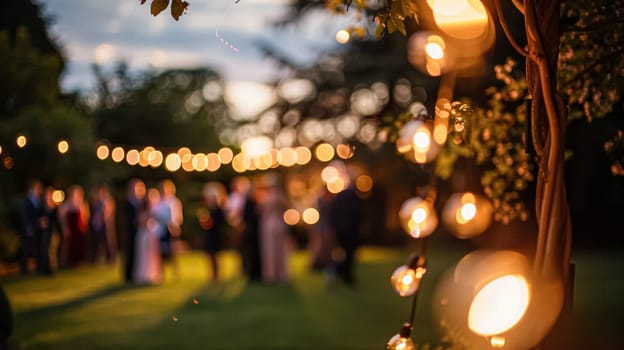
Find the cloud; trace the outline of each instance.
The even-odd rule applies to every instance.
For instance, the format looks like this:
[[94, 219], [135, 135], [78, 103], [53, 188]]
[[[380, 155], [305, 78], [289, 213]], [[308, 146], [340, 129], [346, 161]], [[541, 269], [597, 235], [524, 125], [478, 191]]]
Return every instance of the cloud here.
[[[210, 66], [218, 70], [227, 80], [270, 81], [284, 73], [279, 67], [264, 58], [257, 44], [264, 41], [277, 48], [295, 62], [302, 65], [312, 64], [321, 52], [335, 49], [334, 32], [348, 21], [349, 17], [331, 17], [323, 11], [316, 12], [300, 21], [300, 25], [277, 28], [271, 24], [286, 13], [289, 0], [274, 0], [206, 1], [191, 1], [189, 12], [176, 22], [166, 12], [156, 17], [149, 15], [149, 4], [141, 6], [137, 1], [101, 1], [41, 0], [46, 13], [55, 19], [52, 30], [65, 47], [70, 62], [62, 86], [67, 89], [86, 88], [92, 85], [94, 79], [87, 74], [89, 65], [96, 60], [96, 51], [107, 63], [122, 59], [127, 60], [132, 69], [143, 69], [153, 66], [164, 68], [175, 67]], [[225, 41], [237, 49], [232, 49]]]

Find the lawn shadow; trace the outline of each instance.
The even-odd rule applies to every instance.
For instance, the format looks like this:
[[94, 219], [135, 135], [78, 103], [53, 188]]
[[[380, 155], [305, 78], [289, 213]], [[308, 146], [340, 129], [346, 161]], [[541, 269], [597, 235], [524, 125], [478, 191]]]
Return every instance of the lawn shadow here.
[[139, 288], [143, 288], [140, 286], [132, 286], [121, 284], [114, 285], [110, 285], [92, 292], [88, 294], [63, 302], [36, 308], [15, 312], [16, 316], [23, 319], [36, 319], [42, 317], [57, 315], [62, 312], [66, 312], [68, 309], [77, 308], [96, 300], [114, 295], [123, 291]]

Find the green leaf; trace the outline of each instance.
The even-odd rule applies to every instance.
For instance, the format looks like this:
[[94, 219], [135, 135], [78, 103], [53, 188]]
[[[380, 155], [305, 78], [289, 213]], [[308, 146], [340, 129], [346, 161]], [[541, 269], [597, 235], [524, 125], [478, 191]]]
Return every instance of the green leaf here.
[[156, 16], [164, 10], [166, 9], [169, 3], [169, 0], [153, 0], [151, 4], [151, 15]]
[[417, 18], [418, 7], [415, 0], [393, 0], [391, 7], [391, 11], [395, 16], [400, 16], [402, 20], [413, 15], [416, 20]]

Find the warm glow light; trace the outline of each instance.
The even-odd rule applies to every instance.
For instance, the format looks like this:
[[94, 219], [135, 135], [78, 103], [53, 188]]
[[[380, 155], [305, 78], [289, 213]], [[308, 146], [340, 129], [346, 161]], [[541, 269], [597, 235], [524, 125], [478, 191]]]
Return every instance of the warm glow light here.
[[412, 237], [419, 238], [430, 235], [435, 229], [438, 223], [438, 219], [430, 201], [417, 197], [409, 199], [403, 203], [399, 211], [399, 218], [401, 226], [406, 233]]
[[61, 190], [54, 190], [52, 193], [52, 199], [54, 203], [59, 204], [63, 202], [65, 198], [65, 193]]
[[348, 145], [344, 144], [338, 144], [336, 148], [336, 154], [342, 159], [349, 159], [353, 157], [354, 153], [352, 147]]
[[181, 147], [177, 152], [178, 156], [179, 156], [182, 163], [190, 162], [192, 158], [192, 153], [190, 149], [186, 147]]
[[368, 192], [372, 189], [373, 185], [373, 181], [371, 177], [367, 175], [361, 175], [356, 178], [355, 185], [358, 191], [363, 192]]
[[284, 212], [283, 217], [283, 219], [286, 224], [292, 226], [296, 225], [299, 221], [300, 219], [300, 215], [298, 211], [294, 209], [288, 209]]
[[289, 167], [295, 165], [297, 160], [297, 155], [294, 149], [289, 147], [286, 147], [281, 149], [278, 154], [277, 161], [278, 159], [279, 164], [285, 167]]
[[447, 34], [458, 39], [473, 39], [483, 34], [486, 30], [488, 22], [488, 17], [487, 12], [480, 0], [427, 0], [433, 11], [434, 19], [439, 28]]
[[412, 214], [411, 218], [414, 222], [418, 224], [422, 223], [426, 220], [427, 216], [427, 211], [424, 207], [419, 207], [414, 210]]
[[181, 156], [181, 167], [184, 171], [189, 172], [190, 172], [194, 171], [193, 162], [192, 163], [193, 158], [193, 154], [189, 151], [189, 153], [184, 152]]
[[346, 30], [342, 29], [337, 32], [335, 37], [337, 42], [341, 44], [346, 44], [350, 39], [350, 33]]
[[62, 140], [58, 142], [57, 147], [59, 153], [64, 154], [69, 150], [69, 144], [66, 140]]
[[415, 151], [420, 153], [427, 152], [431, 143], [431, 138], [428, 131], [425, 129], [419, 129], [414, 135], [413, 140], [413, 144]]
[[344, 180], [340, 177], [336, 177], [331, 181], [327, 183], [327, 188], [330, 193], [336, 194], [341, 192], [344, 190], [345, 186]]
[[161, 151], [157, 150], [156, 150], [150, 154], [149, 160], [149, 164], [150, 166], [155, 168], [161, 166], [163, 162], [163, 155]]
[[26, 136], [22, 135], [18, 135], [20, 136], [17, 136], [16, 141], [17, 146], [21, 148], [25, 147], [27, 143], [27, 139]]
[[0, 156], [2, 153], [2, 146], [0, 146]]
[[302, 165], [308, 164], [311, 160], [312, 156], [311, 152], [307, 147], [301, 146], [295, 149], [297, 160], [297, 164]]
[[503, 348], [506, 342], [504, 337], [496, 336], [492, 336], [490, 340], [490, 345], [491, 343], [492, 348]]
[[269, 138], [265, 136], [258, 136], [249, 138], [243, 141], [241, 145], [241, 153], [250, 158], [255, 158], [267, 154], [269, 154], [273, 146], [273, 141]]
[[241, 153], [239, 153], [234, 156], [232, 161], [231, 164], [232, 167], [235, 172], [240, 173], [244, 172], [248, 169], [251, 164], [250, 165], [250, 160]]
[[209, 153], [206, 158], [207, 160], [207, 164], [206, 169], [210, 172], [214, 172], [218, 170], [222, 164], [220, 160], [220, 156], [216, 153]]
[[520, 275], [507, 275], [493, 280], [483, 287], [479, 291], [473, 300], [468, 313], [468, 324], [469, 328], [478, 334], [487, 336], [500, 334], [508, 330], [518, 323], [525, 313], [528, 307], [530, 298], [529, 286], [525, 278]]
[[387, 345], [387, 349], [390, 350], [414, 350], [416, 349], [411, 339], [407, 337], [402, 337], [398, 334], [395, 334], [389, 341]]
[[169, 153], [165, 158], [165, 167], [168, 171], [173, 172], [178, 170], [181, 166], [181, 159], [178, 153]]
[[428, 42], [425, 46], [424, 48], [426, 53], [431, 59], [436, 60], [442, 59], [444, 56], [444, 49], [439, 43], [433, 42]]
[[338, 169], [330, 165], [326, 167], [322, 170], [321, 175], [322, 180], [326, 183], [332, 182], [335, 179], [340, 176]]
[[129, 165], [137, 165], [135, 164], [139, 163], [140, 157], [139, 151], [135, 149], [132, 149], [128, 151], [126, 155], [126, 160]]
[[302, 216], [303, 221], [307, 224], [311, 225], [317, 223], [320, 217], [320, 215], [317, 209], [313, 208], [308, 208], [303, 211]]
[[391, 277], [391, 283], [397, 293], [401, 296], [411, 296], [419, 289], [420, 281], [427, 270], [423, 267], [417, 267], [415, 270], [406, 265], [402, 265], [394, 271]]
[[444, 144], [447, 138], [448, 130], [447, 126], [445, 124], [441, 123], [437, 125], [436, 125], [434, 129], [434, 133], [433, 137], [436, 142], [440, 145]]
[[473, 219], [476, 215], [477, 211], [476, 207], [474, 203], [464, 203], [460, 208], [457, 219], [460, 224], [462, 224], [467, 222]]
[[334, 149], [331, 144], [326, 143], [322, 143], [317, 146], [315, 150], [315, 155], [318, 160], [323, 162], [327, 162], [331, 160], [334, 156]]
[[119, 147], [115, 147], [112, 151], [111, 156], [112, 160], [117, 163], [123, 161], [125, 154], [123, 148]]
[[232, 160], [234, 155], [232, 150], [230, 148], [224, 147], [220, 149], [219, 149], [217, 154], [220, 162], [222, 165], [229, 164]]
[[101, 160], [106, 160], [104, 159], [108, 158], [110, 151], [108, 146], [106, 145], [101, 145], [97, 147], [96, 152], [97, 157]]
[[202, 153], [198, 153], [193, 155], [191, 163], [194, 170], [200, 172], [206, 170], [206, 169], [208, 165], [208, 160], [206, 155]]

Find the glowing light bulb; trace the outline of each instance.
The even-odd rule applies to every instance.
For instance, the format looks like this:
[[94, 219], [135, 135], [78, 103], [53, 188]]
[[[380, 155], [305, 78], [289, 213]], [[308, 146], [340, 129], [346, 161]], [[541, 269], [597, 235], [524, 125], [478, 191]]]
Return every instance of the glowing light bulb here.
[[62, 140], [58, 142], [57, 147], [59, 153], [64, 154], [69, 150], [69, 144], [66, 140]]
[[442, 46], [438, 43], [434, 42], [430, 42], [426, 44], [424, 48], [426, 53], [431, 59], [436, 60], [442, 59], [444, 56], [444, 50]]
[[424, 267], [418, 267], [414, 269], [406, 265], [402, 265], [394, 271], [391, 277], [391, 283], [397, 293], [401, 296], [410, 296], [414, 294], [418, 289], [420, 285], [420, 282], [426, 270]]
[[476, 215], [477, 211], [476, 207], [474, 203], [464, 203], [461, 207], [458, 213], [460, 215], [461, 221], [460, 221], [458, 217], [458, 222], [463, 223], [467, 222], [473, 219]]
[[65, 195], [63, 191], [61, 190], [54, 190], [52, 193], [52, 199], [55, 204], [59, 204], [63, 202], [65, 198]]
[[399, 334], [395, 334], [388, 342], [387, 345], [387, 349], [390, 350], [415, 350], [415, 347], [412, 341], [409, 337], [410, 336], [404, 337]]
[[112, 150], [111, 157], [113, 161], [118, 163], [124, 160], [125, 152], [123, 148], [119, 147], [116, 147]]
[[317, 223], [320, 217], [318, 210], [314, 208], [308, 208], [303, 211], [302, 215], [303, 221], [307, 224], [311, 225]]
[[411, 217], [414, 222], [419, 224], [425, 221], [427, 217], [427, 212], [425, 208], [424, 208], [421, 207], [414, 210]]
[[19, 135], [16, 139], [16, 143], [18, 147], [22, 148], [26, 146], [27, 142], [27, 140], [26, 136], [22, 135]]
[[341, 44], [346, 44], [350, 39], [350, 33], [346, 30], [342, 29], [337, 32], [335, 37], [337, 42]]
[[286, 224], [292, 226], [296, 225], [299, 221], [300, 220], [300, 216], [299, 212], [295, 209], [288, 209], [284, 212], [283, 217], [283, 219]]
[[97, 147], [96, 154], [99, 160], [104, 160], [107, 158], [108, 158], [110, 151], [108, 146], [106, 145], [101, 145]]
[[429, 134], [428, 131], [424, 129], [419, 129], [414, 135], [413, 140], [413, 144], [416, 151], [420, 152], [424, 152], [428, 151], [430, 144], [431, 139]]
[[180, 168], [181, 164], [181, 159], [178, 153], [169, 153], [165, 158], [165, 167], [168, 171], [172, 172], [176, 171]]
[[468, 313], [468, 325], [471, 330], [478, 334], [487, 336], [500, 334], [508, 330], [517, 324], [524, 315], [528, 307], [530, 299], [530, 293], [528, 283], [524, 277], [520, 275], [506, 275], [491, 281], [482, 288], [479, 291], [473, 300]]

